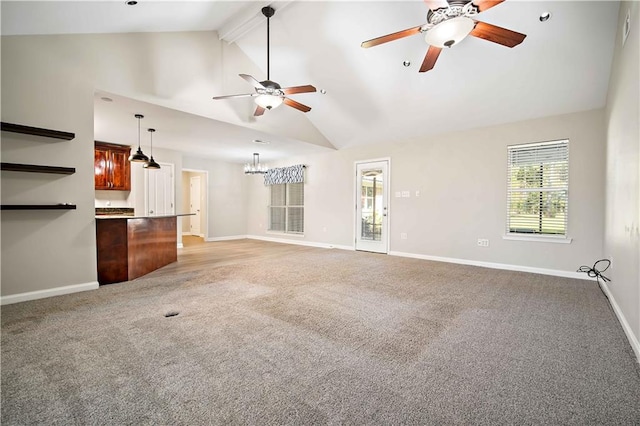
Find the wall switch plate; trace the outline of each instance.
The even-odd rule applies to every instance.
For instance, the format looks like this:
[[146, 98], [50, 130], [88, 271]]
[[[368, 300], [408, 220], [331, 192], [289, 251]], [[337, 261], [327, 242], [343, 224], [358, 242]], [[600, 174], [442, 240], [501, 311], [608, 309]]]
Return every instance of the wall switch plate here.
[[477, 246], [482, 247], [489, 247], [489, 240], [487, 239], [478, 239], [477, 242]]
[[400, 198], [402, 195], [400, 191], [396, 191], [395, 193], [395, 197], [398, 198]]
[[410, 191], [402, 191], [402, 197], [405, 198], [409, 198], [410, 196]]
[[418, 197], [420, 196], [420, 191], [418, 190], [415, 191], [415, 196]]
[[402, 240], [406, 240], [407, 238], [407, 233], [401, 233], [400, 236]]

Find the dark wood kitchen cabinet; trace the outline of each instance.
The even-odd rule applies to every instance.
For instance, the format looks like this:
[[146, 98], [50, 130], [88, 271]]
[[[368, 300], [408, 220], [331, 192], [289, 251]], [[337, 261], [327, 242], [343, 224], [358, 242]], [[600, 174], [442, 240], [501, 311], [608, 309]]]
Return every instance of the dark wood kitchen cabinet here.
[[96, 141], [94, 149], [94, 166], [95, 190], [118, 190], [129, 191], [131, 188], [131, 179], [130, 164], [128, 160], [130, 153], [130, 147]]

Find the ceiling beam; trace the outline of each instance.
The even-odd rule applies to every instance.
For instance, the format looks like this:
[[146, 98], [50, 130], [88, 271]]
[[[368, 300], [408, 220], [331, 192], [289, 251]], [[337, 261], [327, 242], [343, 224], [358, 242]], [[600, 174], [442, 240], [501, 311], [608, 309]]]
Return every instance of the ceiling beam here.
[[253, 3], [248, 7], [239, 12], [226, 23], [218, 30], [219, 38], [229, 43], [233, 43], [267, 20], [261, 12], [262, 7], [267, 6], [273, 7], [277, 12], [282, 10], [294, 1], [290, 0], [284, 0], [275, 2], [263, 1]]

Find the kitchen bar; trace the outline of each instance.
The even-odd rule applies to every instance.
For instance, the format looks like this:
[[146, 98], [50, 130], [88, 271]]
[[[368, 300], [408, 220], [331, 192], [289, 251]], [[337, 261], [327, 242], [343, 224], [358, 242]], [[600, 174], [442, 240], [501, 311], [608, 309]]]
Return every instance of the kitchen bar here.
[[138, 217], [134, 216], [96, 216], [97, 263], [98, 267], [98, 281], [100, 285], [133, 280], [173, 262], [177, 261], [177, 216], [187, 216], [191, 214], [179, 214], [175, 215]]

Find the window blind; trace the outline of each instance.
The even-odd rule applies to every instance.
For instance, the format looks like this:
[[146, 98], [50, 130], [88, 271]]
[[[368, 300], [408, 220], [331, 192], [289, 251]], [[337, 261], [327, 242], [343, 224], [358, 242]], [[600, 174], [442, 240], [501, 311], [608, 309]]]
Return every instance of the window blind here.
[[271, 231], [300, 234], [304, 232], [304, 183], [289, 183], [285, 184], [274, 184], [270, 186], [269, 229]]
[[568, 140], [558, 140], [560, 141], [508, 146], [507, 234], [566, 235], [568, 219]]

